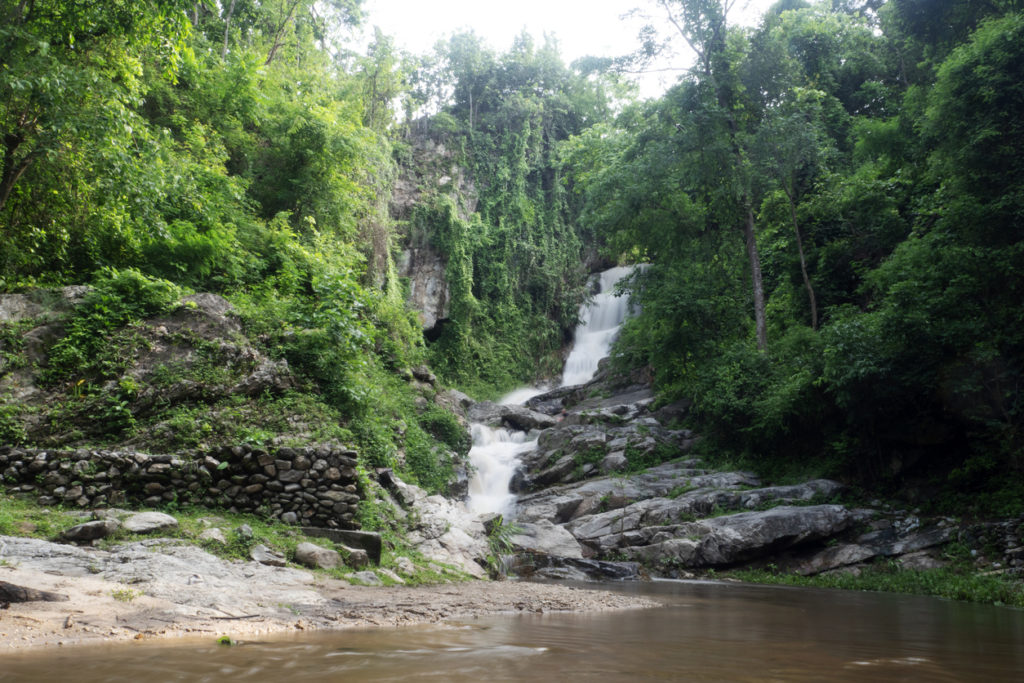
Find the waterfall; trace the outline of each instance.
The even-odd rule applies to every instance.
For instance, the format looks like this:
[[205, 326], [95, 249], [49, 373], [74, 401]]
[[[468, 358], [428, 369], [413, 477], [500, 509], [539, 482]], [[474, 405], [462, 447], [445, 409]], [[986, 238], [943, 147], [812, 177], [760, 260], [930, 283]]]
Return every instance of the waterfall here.
[[575, 331], [573, 348], [566, 361], [561, 386], [569, 386], [586, 383], [594, 377], [600, 360], [608, 356], [611, 347], [628, 312], [630, 300], [625, 296], [615, 296], [615, 285], [634, 270], [632, 266], [613, 268], [603, 272], [597, 277], [599, 288], [592, 301], [582, 304], [580, 312], [580, 322]]
[[[473, 424], [471, 430], [473, 445], [469, 453], [469, 460], [475, 471], [469, 486], [468, 511], [473, 514], [496, 512], [507, 515], [512, 511], [516, 496], [509, 492], [509, 483], [518, 464], [519, 455], [533, 450], [537, 444], [537, 439], [529, 439], [525, 432], [489, 427], [482, 424]], [[591, 301], [584, 304], [580, 310], [580, 322], [574, 334], [574, 344], [565, 365], [561, 386], [570, 386], [587, 382], [593, 378], [600, 360], [607, 356], [629, 309], [628, 296], [614, 296], [615, 284], [633, 271], [633, 267], [615, 267], [596, 276], [597, 292]], [[548, 389], [535, 387], [525, 387], [516, 390], [500, 399], [501, 405], [522, 404], [534, 396], [544, 393]]]
[[496, 512], [506, 515], [511, 511], [516, 496], [509, 491], [509, 483], [515, 471], [520, 454], [533, 450], [537, 444], [537, 439], [529, 439], [525, 432], [491, 427], [481, 424], [473, 424], [471, 430], [473, 445], [468, 456], [475, 471], [469, 485], [469, 496], [467, 507], [471, 513], [479, 514]]

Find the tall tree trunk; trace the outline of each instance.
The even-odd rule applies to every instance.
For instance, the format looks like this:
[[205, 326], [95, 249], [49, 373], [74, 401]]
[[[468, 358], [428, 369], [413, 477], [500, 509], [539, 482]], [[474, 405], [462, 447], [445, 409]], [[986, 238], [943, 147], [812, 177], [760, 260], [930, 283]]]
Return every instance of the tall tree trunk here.
[[757, 342], [759, 350], [767, 351], [766, 308], [760, 261], [756, 243], [755, 224], [753, 210], [748, 197], [744, 197], [746, 212], [744, 224], [744, 234], [746, 242], [746, 247], [751, 269]]
[[265, 66], [269, 65], [273, 60], [282, 44], [282, 35], [288, 23], [291, 19], [298, 5], [298, 0], [294, 0], [288, 8], [287, 13], [282, 21], [276, 29], [272, 45], [265, 62]]
[[801, 237], [793, 195], [787, 189], [786, 193], [790, 209], [791, 219], [795, 233], [803, 281], [808, 294], [811, 313], [812, 329], [818, 330], [818, 313], [815, 293], [807, 271], [806, 260]]
[[225, 18], [225, 26], [223, 44], [221, 56], [222, 60], [225, 58], [228, 50], [229, 35], [230, 25], [236, 3], [236, 0], [232, 0]]

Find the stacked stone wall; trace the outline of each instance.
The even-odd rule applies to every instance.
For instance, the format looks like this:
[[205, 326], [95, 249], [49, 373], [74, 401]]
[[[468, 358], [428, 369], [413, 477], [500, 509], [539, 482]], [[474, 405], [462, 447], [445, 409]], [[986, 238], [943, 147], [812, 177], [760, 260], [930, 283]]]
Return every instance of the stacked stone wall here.
[[8, 490], [37, 495], [40, 504], [95, 508], [128, 504], [155, 507], [187, 503], [260, 514], [289, 523], [347, 529], [359, 528], [355, 518], [360, 498], [357, 484], [355, 451], [333, 446], [265, 449], [244, 444], [188, 454], [150, 454], [140, 452], [90, 449], [60, 450], [0, 447], [0, 484]]

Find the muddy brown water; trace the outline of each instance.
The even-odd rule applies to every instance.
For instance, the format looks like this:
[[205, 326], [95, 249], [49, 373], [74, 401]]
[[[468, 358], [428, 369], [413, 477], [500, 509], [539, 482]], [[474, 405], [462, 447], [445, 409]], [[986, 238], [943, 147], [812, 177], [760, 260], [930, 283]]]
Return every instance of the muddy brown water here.
[[38, 653], [0, 656], [0, 681], [136, 682], [141, 681], [513, 681], [1024, 681], [1024, 610], [967, 604], [914, 596], [701, 582], [657, 582], [604, 585], [608, 589], [651, 596], [665, 604], [661, 608], [590, 614], [522, 614], [456, 621], [443, 626], [329, 632], [255, 640], [232, 647], [217, 646], [213, 639], [105, 646], [87, 645]]

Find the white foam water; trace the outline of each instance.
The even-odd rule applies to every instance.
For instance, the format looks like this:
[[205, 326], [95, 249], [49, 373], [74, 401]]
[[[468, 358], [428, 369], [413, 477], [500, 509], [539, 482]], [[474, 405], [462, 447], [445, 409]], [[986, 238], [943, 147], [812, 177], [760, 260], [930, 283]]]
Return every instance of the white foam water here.
[[586, 383], [594, 377], [600, 360], [607, 357], [629, 310], [629, 296], [616, 296], [615, 287], [618, 282], [634, 271], [632, 266], [612, 268], [598, 275], [599, 287], [598, 292], [591, 301], [584, 304], [580, 311], [580, 323], [575, 332], [574, 345], [566, 361], [561, 386], [570, 386]]

